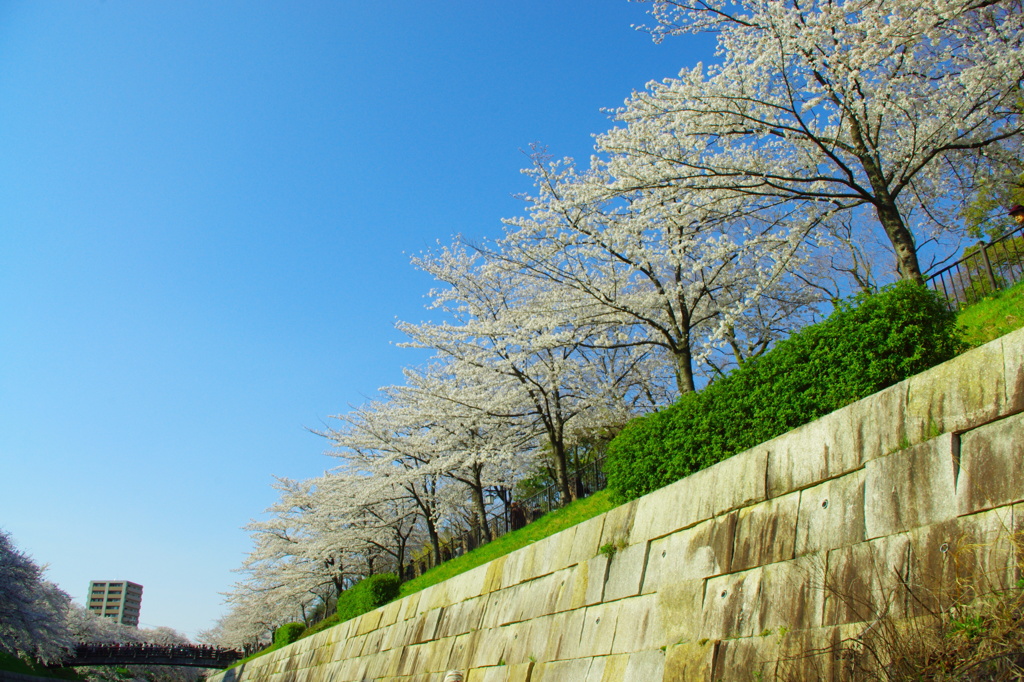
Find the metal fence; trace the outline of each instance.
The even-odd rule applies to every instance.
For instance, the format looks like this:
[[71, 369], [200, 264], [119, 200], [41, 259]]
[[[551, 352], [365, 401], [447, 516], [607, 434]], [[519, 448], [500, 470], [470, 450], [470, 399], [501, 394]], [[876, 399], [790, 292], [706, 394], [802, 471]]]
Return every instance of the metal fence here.
[[981, 241], [965, 250], [965, 256], [951, 265], [937, 272], [928, 279], [928, 285], [945, 297], [951, 309], [955, 310], [974, 303], [992, 293], [1013, 285], [1024, 277], [1024, 224], [1013, 231], [988, 243]]
[[[494, 490], [494, 499], [488, 506], [498, 508], [486, 514], [487, 530], [475, 524], [470, 528], [458, 527], [450, 528], [446, 538], [440, 545], [441, 562], [447, 561], [532, 522], [549, 512], [567, 504], [571, 500], [565, 500], [555, 482], [534, 495], [520, 500], [513, 498], [509, 490]], [[569, 476], [570, 485], [576, 499], [585, 498], [605, 488], [607, 480], [603, 471], [604, 460], [603, 456], [575, 470]], [[417, 576], [436, 565], [432, 550], [428, 544], [422, 557], [410, 563], [411, 578]]]

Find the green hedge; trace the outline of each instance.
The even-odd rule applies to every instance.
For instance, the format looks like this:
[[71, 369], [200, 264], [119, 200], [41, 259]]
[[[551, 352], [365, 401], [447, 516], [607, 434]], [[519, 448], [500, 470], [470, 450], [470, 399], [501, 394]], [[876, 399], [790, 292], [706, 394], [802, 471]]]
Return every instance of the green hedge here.
[[304, 635], [310, 635], [323, 630], [338, 623], [346, 621], [385, 605], [398, 597], [401, 583], [397, 576], [389, 573], [370, 576], [361, 581], [339, 595], [336, 606], [336, 612], [307, 631]]
[[292, 643], [298, 640], [306, 629], [305, 624], [300, 622], [292, 622], [281, 625], [274, 633], [273, 642], [274, 647], [281, 647]]
[[862, 295], [839, 305], [827, 320], [797, 332], [760, 358], [754, 359], [698, 393], [687, 394], [667, 409], [636, 418], [610, 443], [605, 469], [614, 498], [619, 502], [634, 499], [885, 388], [956, 355], [964, 348], [954, 314], [934, 292], [908, 282], [900, 282], [872, 295]]

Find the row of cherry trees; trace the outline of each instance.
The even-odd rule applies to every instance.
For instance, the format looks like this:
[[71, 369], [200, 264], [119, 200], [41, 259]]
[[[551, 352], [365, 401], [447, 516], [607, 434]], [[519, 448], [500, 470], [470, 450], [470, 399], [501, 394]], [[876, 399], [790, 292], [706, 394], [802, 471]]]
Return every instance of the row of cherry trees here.
[[650, 83], [614, 112], [616, 127], [595, 138], [595, 153], [585, 167], [534, 147], [528, 172], [534, 184], [522, 215], [507, 221], [500, 239], [476, 243], [460, 238], [412, 260], [439, 283], [429, 296], [437, 321], [398, 324], [411, 346], [433, 351], [429, 365], [406, 370], [404, 385], [383, 388], [378, 398], [337, 417], [336, 426], [323, 431], [340, 463], [336, 470], [310, 481], [279, 480], [280, 500], [267, 519], [250, 524], [255, 547], [242, 568], [246, 577], [228, 597], [233, 608], [218, 627], [223, 645], [260, 637], [281, 622], [310, 616], [358, 578], [381, 570], [405, 571], [412, 551], [425, 545], [438, 561], [441, 540], [452, 527], [470, 525], [488, 532], [483, 492], [490, 486], [508, 487], [546, 470], [566, 501], [573, 497], [569, 474], [574, 454], [614, 435], [632, 416], [662, 405], [765, 351], [773, 341], [812, 318], [828, 300], [899, 277], [922, 282], [927, 271], [955, 251], [964, 232], [962, 215], [979, 183], [1019, 157], [1023, 13], [1017, 0], [657, 0], [651, 3], [654, 39], [691, 32], [716, 32], [719, 62], [683, 70], [676, 78]]
[[[8, 534], [0, 529], [0, 652], [37, 662], [52, 664], [64, 659], [79, 643], [122, 643], [189, 644], [185, 636], [167, 627], [141, 629], [122, 625], [108, 618], [101, 617], [74, 603], [69, 595], [52, 582], [45, 579], [45, 569], [16, 547]], [[197, 669], [145, 666], [133, 666], [131, 671], [156, 682], [193, 682], [199, 677]], [[116, 679], [116, 670], [110, 666], [78, 669], [86, 679]]]

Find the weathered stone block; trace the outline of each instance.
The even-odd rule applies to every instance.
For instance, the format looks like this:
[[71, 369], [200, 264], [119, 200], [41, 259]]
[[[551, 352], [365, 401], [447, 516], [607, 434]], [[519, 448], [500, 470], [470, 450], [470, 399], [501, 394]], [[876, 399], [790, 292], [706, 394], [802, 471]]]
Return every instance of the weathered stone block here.
[[824, 569], [813, 556], [800, 559], [768, 565], [746, 571], [708, 579], [703, 604], [701, 638], [718, 639], [755, 636], [769, 630], [785, 627], [791, 629], [821, 626], [824, 607], [824, 598], [821, 588]]
[[538, 662], [534, 667], [529, 682], [566, 682], [572, 680], [590, 680], [591, 659], [587, 658], [581, 658], [572, 660], [560, 661]]
[[648, 650], [657, 650], [664, 639], [664, 633], [661, 622], [657, 596], [653, 594], [625, 599], [618, 602], [617, 625], [612, 648], [613, 654], [638, 652]]
[[583, 608], [554, 615], [551, 630], [551, 638], [539, 660], [553, 660], [578, 658], [580, 644], [586, 612]]
[[736, 522], [734, 547], [730, 567], [730, 571], [739, 571], [756, 566], [793, 559], [800, 494], [797, 492], [773, 499], [739, 510]]
[[606, 554], [598, 554], [586, 562], [587, 568], [587, 586], [585, 596], [585, 605], [591, 605], [599, 603], [603, 600], [605, 582], [607, 577], [609, 559]]
[[573, 526], [574, 534], [572, 540], [572, 545], [568, 560], [569, 565], [576, 564], [586, 561], [593, 557], [598, 553], [604, 521], [603, 514]]
[[865, 529], [867, 539], [879, 537], [942, 521], [956, 516], [955, 470], [955, 436], [949, 433], [867, 463], [865, 485]]
[[641, 580], [643, 579], [648, 547], [647, 543], [631, 545], [616, 552], [610, 558], [603, 596], [604, 602], [634, 596], [640, 594]]
[[903, 415], [905, 410], [907, 387], [905, 382], [893, 386], [780, 436], [763, 445], [770, 453], [768, 460], [767, 489], [769, 497], [775, 497], [816, 485], [826, 480], [838, 477], [861, 468], [866, 462], [896, 450], [906, 437]]
[[737, 511], [727, 514], [652, 541], [649, 551], [642, 592], [647, 593], [653, 592], [673, 583], [705, 578], [729, 572], [731, 568]]
[[[510, 646], [510, 640], [506, 627], [479, 631], [479, 637], [469, 641], [468, 663], [458, 668], [461, 669], [494, 666], [505, 660]], [[458, 640], [453, 650], [453, 660], [455, 660], [454, 652], [459, 646]], [[449, 667], [459, 667], [450, 664]]]
[[768, 451], [760, 447], [743, 452], [637, 500], [636, 513], [630, 538], [635, 544], [644, 540], [653, 540], [725, 513], [766, 499], [765, 478]]
[[[637, 499], [609, 510], [604, 515], [604, 522], [599, 546], [612, 545], [625, 545], [631, 542], [630, 535], [637, 508]], [[636, 541], [643, 541], [639, 537]]]
[[586, 605], [586, 596], [589, 572], [589, 564], [585, 562], [559, 571], [558, 575], [564, 581], [553, 610], [557, 612], [581, 608]]
[[1016, 413], [1024, 410], [1024, 329], [1019, 329], [993, 342], [1001, 344], [1004, 361], [1004, 383], [1006, 394], [1006, 409], [1008, 413]]
[[864, 489], [866, 471], [862, 469], [801, 491], [797, 523], [795, 554], [799, 556], [858, 543], [865, 539]]
[[[552, 617], [548, 616], [511, 624], [502, 628], [506, 642], [506, 647], [504, 659], [506, 663], [523, 663], [537, 658], [539, 653], [547, 646], [546, 641], [549, 637]], [[535, 641], [540, 641], [539, 647]]]
[[610, 604], [599, 604], [587, 607], [584, 614], [583, 628], [579, 645], [578, 656], [582, 657], [603, 656], [611, 653], [615, 635], [619, 606], [619, 602], [614, 602]]
[[958, 513], [962, 515], [1024, 501], [1024, 413], [1001, 419], [963, 434], [960, 443], [960, 470], [957, 482], [956, 499]]
[[663, 679], [667, 681], [674, 681], [700, 682], [712, 680], [712, 672], [715, 655], [720, 643], [716, 641], [688, 641], [667, 648]]
[[906, 588], [913, 593], [909, 605], [911, 616], [931, 613], [994, 591], [1004, 590], [1016, 583], [1017, 561], [1013, 530], [1013, 510], [1009, 506], [997, 509], [936, 524], [910, 532], [910, 572]]
[[918, 443], [933, 437], [937, 433], [962, 432], [994, 420], [1009, 413], [1004, 375], [1003, 347], [1001, 343], [989, 343], [908, 379], [908, 400], [905, 418], [908, 437], [911, 443]]
[[495, 591], [501, 589], [501, 583], [504, 570], [504, 565], [507, 560], [508, 555], [503, 555], [486, 564], [486, 571], [484, 580], [480, 591], [484, 595]]
[[484, 593], [484, 587], [487, 581], [487, 565], [477, 567], [459, 575], [457, 580], [449, 580], [448, 595], [449, 603], [456, 603], [479, 596]]
[[823, 626], [871, 621], [879, 617], [901, 618], [906, 616], [908, 595], [903, 585], [909, 579], [910, 561], [910, 541], [907, 534], [897, 534], [829, 551], [827, 557], [827, 573], [823, 582], [825, 597], [825, 613]]

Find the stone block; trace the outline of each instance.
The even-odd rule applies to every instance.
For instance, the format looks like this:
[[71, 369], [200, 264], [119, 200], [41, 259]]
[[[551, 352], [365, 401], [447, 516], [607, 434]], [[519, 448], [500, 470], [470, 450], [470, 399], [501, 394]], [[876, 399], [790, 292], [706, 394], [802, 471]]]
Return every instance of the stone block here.
[[701, 579], [729, 572], [731, 567], [737, 512], [727, 514], [660, 538], [651, 542], [642, 589], [643, 593], [655, 592], [672, 583]]
[[688, 641], [694, 641], [700, 638], [701, 615], [705, 598], [705, 580], [692, 580], [668, 583], [655, 593], [657, 598], [656, 605], [658, 616], [658, 621], [662, 624], [663, 640], [658, 642], [658, 646], [670, 646]]
[[1024, 411], [1024, 329], [1019, 329], [1004, 336], [993, 342], [1001, 344], [1004, 361], [1004, 385], [1006, 393], [1006, 411], [1010, 414]]
[[586, 561], [595, 556], [599, 550], [605, 515], [602, 514], [574, 526], [574, 535], [572, 541], [572, 547], [568, 558], [569, 565], [576, 564]]
[[1024, 501], [1024, 412], [995, 421], [963, 434], [960, 443], [960, 471], [957, 481], [956, 498], [957, 512], [962, 515]]
[[382, 615], [380, 608], [364, 614], [358, 618], [358, 623], [356, 631], [358, 635], [362, 635], [378, 628]]
[[781, 497], [773, 498], [746, 508], [739, 510], [736, 521], [734, 547], [731, 559], [730, 570], [735, 572], [762, 565], [788, 560], [794, 558], [794, 550], [800, 493], [796, 492]]
[[663, 679], [667, 681], [708, 682], [712, 680], [712, 673], [715, 656], [720, 643], [716, 641], [689, 641], [667, 648], [664, 667]]
[[618, 602], [617, 625], [611, 650], [613, 654], [632, 653], [648, 650], [658, 650], [664, 640], [664, 633], [661, 622], [657, 595], [652, 594], [622, 600]]
[[[637, 499], [609, 510], [604, 515], [604, 520], [599, 547], [607, 545], [625, 545], [630, 543], [630, 535], [637, 508]], [[646, 538], [638, 538], [637, 541], [642, 542]]]
[[558, 572], [560, 584], [552, 612], [557, 612], [580, 608], [586, 604], [586, 596], [588, 577], [588, 563], [584, 563], [571, 566]]
[[1012, 508], [1005, 507], [917, 529], [909, 533], [910, 547], [910, 570], [906, 589], [913, 594], [908, 605], [911, 615], [923, 615], [947, 608], [955, 604], [967, 602], [979, 596], [1010, 588], [1017, 580], [1017, 556], [1012, 527], [1014, 514]]
[[476, 649], [483, 638], [482, 630], [478, 630], [461, 635], [455, 637], [447, 665], [450, 669], [457, 669], [464, 670], [471, 667]]
[[482, 565], [463, 573], [448, 581], [448, 593], [449, 603], [456, 603], [479, 596], [484, 593], [484, 587], [487, 581], [487, 565]]
[[866, 462], [896, 450], [906, 437], [903, 415], [906, 403], [907, 386], [905, 382], [893, 386], [771, 440], [763, 446], [769, 451], [767, 492], [769, 497], [775, 497], [816, 485], [826, 480], [838, 477], [861, 468]]
[[908, 379], [908, 395], [905, 419], [908, 439], [912, 444], [924, 441], [940, 433], [961, 432], [974, 428], [1008, 414], [1007, 393], [1004, 376], [1003, 344], [989, 343]]
[[[464, 665], [460, 669], [494, 666], [506, 660], [510, 640], [505, 627], [479, 631], [479, 637], [471, 640], [467, 648], [471, 647], [468, 653], [468, 663]], [[459, 645], [459, 641], [455, 643], [452, 660], [456, 659], [455, 652]]]
[[589, 674], [591, 680], [602, 682], [618, 682], [629, 679], [662, 679], [660, 678], [630, 678], [626, 677], [627, 666], [629, 662], [629, 656], [624, 654], [603, 657], [593, 660]]
[[581, 658], [572, 660], [539, 662], [534, 665], [530, 678], [530, 682], [567, 682], [573, 680], [590, 680], [591, 658]]
[[618, 551], [609, 559], [607, 577], [604, 588], [603, 601], [609, 601], [639, 595], [647, 560], [648, 544], [646, 543], [635, 544]]
[[486, 564], [486, 569], [485, 578], [481, 590], [484, 595], [501, 589], [501, 583], [504, 570], [504, 565], [507, 559], [508, 555], [503, 555]]
[[535, 554], [534, 571], [536, 577], [548, 575], [564, 567], [567, 563], [572, 541], [575, 534], [571, 527], [565, 531], [549, 536], [535, 543], [536, 550]]
[[722, 641], [715, 658], [713, 679], [818, 680], [837, 679], [836, 658], [832, 648], [837, 639], [838, 628], [816, 628], [805, 630], [774, 632], [760, 636]]
[[942, 521], [956, 516], [956, 436], [947, 433], [940, 436], [867, 463], [865, 483], [865, 529], [867, 538], [871, 539]]
[[619, 602], [614, 602], [610, 604], [598, 604], [585, 608], [582, 632], [579, 644], [578, 656], [583, 657], [603, 656], [611, 653], [614, 641], [619, 607]]
[[881, 617], [901, 618], [906, 616], [908, 595], [903, 585], [909, 579], [910, 563], [910, 540], [908, 534], [897, 534], [830, 551], [827, 555], [827, 572], [823, 585], [825, 596], [825, 612], [823, 625], [829, 626], [871, 621]]
[[520, 591], [516, 588], [508, 588], [496, 592], [492, 592], [488, 595], [484, 613], [481, 619], [479, 627], [486, 629], [496, 628], [515, 621], [522, 607], [518, 602]]
[[551, 625], [551, 617], [545, 617], [526, 621], [514, 623], [501, 628], [505, 641], [505, 649], [504, 662], [509, 663], [523, 663], [537, 658], [539, 653], [546, 645], [535, 648], [535, 639], [547, 639]]
[[795, 554], [799, 556], [850, 545], [863, 541], [865, 537], [864, 491], [865, 483], [865, 470], [861, 469], [801, 491], [796, 531]]
[[599, 554], [586, 561], [587, 571], [587, 586], [585, 596], [585, 604], [590, 605], [600, 603], [603, 599], [605, 582], [607, 577], [609, 558], [606, 554]]
[[550, 639], [542, 653], [538, 654], [540, 660], [576, 659], [579, 655], [579, 650], [586, 612], [582, 608], [577, 610], [558, 613], [553, 616]]
[[645, 540], [653, 540], [712, 518], [766, 499], [765, 475], [767, 463], [767, 450], [760, 446], [734, 456], [636, 500], [636, 511], [630, 540], [635, 543]]
[[439, 607], [424, 614], [419, 618], [415, 627], [410, 633], [409, 644], [417, 644], [433, 640], [437, 635], [439, 624], [443, 617], [446, 609], [443, 607]]
[[399, 613], [399, 620], [407, 620], [416, 616], [419, 612], [419, 602], [422, 595], [423, 591], [418, 591], [399, 600], [401, 607]]
[[483, 614], [483, 610], [480, 597], [474, 599], [458, 602], [443, 609], [436, 631], [436, 637], [452, 637], [479, 628]]
[[824, 567], [814, 556], [760, 567], [707, 580], [701, 620], [701, 637], [712, 639], [750, 637], [783, 627], [791, 629], [821, 627], [824, 608], [824, 597], [821, 587], [824, 581]]
[[437, 639], [430, 643], [431, 647], [426, 652], [426, 662], [424, 668], [416, 672], [438, 671], [447, 669], [452, 656], [452, 651], [454, 647], [455, 637], [446, 637]]
[[397, 622], [401, 608], [400, 600], [395, 601], [390, 603], [381, 608], [381, 619], [378, 627], [387, 627], [392, 625]]

